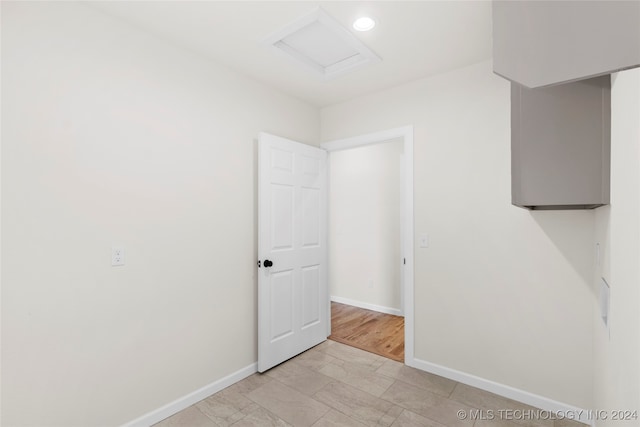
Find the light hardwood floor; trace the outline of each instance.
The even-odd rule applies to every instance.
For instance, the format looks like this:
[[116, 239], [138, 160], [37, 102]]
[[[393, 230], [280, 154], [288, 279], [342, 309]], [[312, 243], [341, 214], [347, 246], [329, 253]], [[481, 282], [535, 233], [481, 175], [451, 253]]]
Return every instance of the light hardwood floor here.
[[[500, 419], [498, 410], [535, 411], [532, 407], [459, 383], [409, 367], [392, 360], [329, 340], [280, 365], [263, 374], [255, 374], [213, 395], [159, 423], [156, 427], [207, 427], [230, 426], [239, 427], [262, 426], [326, 427], [333, 426], [362, 427], [366, 426], [395, 427], [419, 426], [432, 427], [524, 427], [585, 427], [585, 425], [567, 421], [527, 420], [526, 424], [516, 423], [508, 419]], [[485, 416], [491, 411], [497, 417], [493, 420], [476, 419], [480, 409]]]
[[332, 320], [332, 333], [329, 339], [386, 357], [400, 362], [404, 362], [404, 317], [381, 313], [348, 305], [332, 302], [331, 306]]

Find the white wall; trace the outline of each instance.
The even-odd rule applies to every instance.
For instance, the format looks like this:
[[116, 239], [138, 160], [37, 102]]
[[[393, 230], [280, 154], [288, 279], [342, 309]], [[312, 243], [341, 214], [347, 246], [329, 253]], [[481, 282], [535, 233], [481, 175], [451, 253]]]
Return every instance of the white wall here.
[[[612, 136], [611, 159], [611, 205], [596, 210], [596, 241], [600, 246], [601, 260], [595, 271], [593, 291], [595, 297], [599, 295], [598, 281], [603, 276], [610, 286], [610, 303], [609, 330], [601, 320], [597, 298], [594, 298], [595, 377], [594, 382], [595, 408], [603, 410], [640, 410], [640, 69], [635, 69], [614, 74], [612, 80]], [[620, 421], [610, 419], [598, 421], [597, 425], [621, 425]]]
[[383, 307], [400, 313], [401, 309], [401, 185], [403, 140], [392, 140], [384, 143], [330, 152], [329, 241], [329, 283], [331, 296], [354, 301], [365, 305]]
[[[2, 284], [2, 425], [46, 425], [75, 426], [119, 425], [256, 362], [256, 163], [255, 139], [262, 130], [315, 145], [319, 136], [319, 112], [311, 107], [168, 44], [77, 2], [2, 2]], [[126, 266], [112, 268], [110, 245], [122, 244], [126, 251]]]
[[[319, 141], [317, 110], [76, 3], [2, 3], [2, 209], [2, 309], [2, 425], [114, 425], [126, 422], [256, 361], [256, 297], [255, 142], [259, 130], [314, 144]], [[639, 310], [639, 202], [640, 76], [637, 70], [618, 74], [613, 87], [612, 205], [595, 211], [531, 213], [509, 205], [509, 83], [493, 75], [487, 62], [323, 109], [322, 140], [326, 141], [406, 125], [415, 125], [415, 233], [429, 232], [430, 249], [416, 249], [416, 357], [578, 406], [605, 408], [638, 408]], [[596, 279], [602, 275], [612, 284], [611, 338], [603, 328], [596, 310]], [[126, 248], [127, 266], [110, 267], [110, 245], [121, 244]], [[596, 241], [602, 245], [603, 260], [593, 277], [593, 246]]]
[[415, 248], [415, 358], [420, 359], [572, 405], [590, 408], [592, 401], [592, 297], [594, 211], [530, 212], [510, 205], [510, 94], [508, 82], [492, 73], [491, 63], [486, 62], [435, 77], [421, 80], [321, 110], [322, 140], [327, 141], [412, 124], [414, 128], [415, 206], [415, 231], [430, 235], [430, 248]]

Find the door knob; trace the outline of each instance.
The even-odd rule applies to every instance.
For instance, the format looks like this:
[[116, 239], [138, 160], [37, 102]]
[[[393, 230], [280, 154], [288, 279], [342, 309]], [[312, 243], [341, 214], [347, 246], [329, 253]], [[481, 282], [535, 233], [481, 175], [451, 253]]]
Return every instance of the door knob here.
[[273, 264], [273, 262], [267, 259], [265, 259], [263, 264], [265, 268], [266, 267], [271, 267]]

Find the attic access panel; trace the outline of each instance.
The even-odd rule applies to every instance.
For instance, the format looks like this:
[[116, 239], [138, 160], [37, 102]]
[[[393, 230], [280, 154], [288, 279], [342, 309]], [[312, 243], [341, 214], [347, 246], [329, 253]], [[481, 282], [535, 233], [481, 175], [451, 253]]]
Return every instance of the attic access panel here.
[[294, 21], [267, 38], [265, 42], [279, 52], [286, 55], [321, 76], [325, 81], [345, 73], [381, 61], [379, 57], [351, 33], [320, 8]]

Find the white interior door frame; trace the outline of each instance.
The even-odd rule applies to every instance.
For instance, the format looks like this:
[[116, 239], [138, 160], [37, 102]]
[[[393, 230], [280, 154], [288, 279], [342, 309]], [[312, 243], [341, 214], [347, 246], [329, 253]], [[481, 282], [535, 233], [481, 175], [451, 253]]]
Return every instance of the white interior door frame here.
[[414, 243], [413, 239], [414, 233], [414, 217], [413, 194], [414, 180], [413, 163], [414, 129], [412, 125], [400, 127], [322, 143], [320, 147], [330, 152], [383, 143], [393, 139], [402, 138], [404, 145], [402, 176], [403, 188], [401, 244], [403, 257], [405, 261], [402, 277], [402, 308], [405, 318], [405, 362], [414, 360]]

